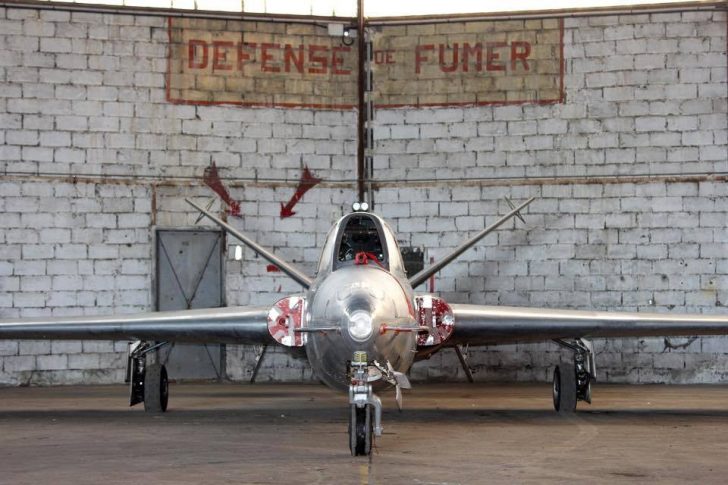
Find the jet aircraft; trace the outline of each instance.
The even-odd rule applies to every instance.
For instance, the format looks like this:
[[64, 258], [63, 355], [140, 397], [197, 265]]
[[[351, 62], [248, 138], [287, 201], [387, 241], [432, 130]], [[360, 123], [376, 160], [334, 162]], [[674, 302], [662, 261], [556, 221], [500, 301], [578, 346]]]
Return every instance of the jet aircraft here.
[[101, 317], [65, 317], [0, 320], [0, 339], [83, 339], [130, 340], [129, 362], [130, 404], [144, 403], [145, 411], [162, 412], [168, 408], [168, 381], [166, 369], [157, 361], [155, 349], [170, 342], [253, 344], [278, 344], [289, 348], [303, 347], [316, 376], [328, 386], [349, 392], [349, 445], [352, 455], [369, 455], [374, 438], [382, 435], [381, 401], [375, 392], [393, 386], [401, 408], [401, 389], [411, 387], [406, 375], [413, 363], [445, 348], [466, 345], [486, 345], [553, 340], [571, 353], [565, 363], [555, 367], [553, 375], [553, 403], [559, 413], [574, 413], [578, 401], [591, 402], [591, 385], [597, 376], [590, 338], [612, 337], [728, 335], [728, 315], [702, 315], [655, 313], [625, 313], [479, 305], [451, 303], [436, 295], [415, 291], [425, 281], [512, 217], [521, 218], [521, 211], [533, 201], [532, 197], [516, 207], [509, 202], [512, 210], [449, 253], [439, 261], [408, 278], [394, 232], [382, 218], [369, 210], [366, 203], [354, 204], [354, 211], [337, 220], [325, 240], [315, 277], [310, 277], [193, 201], [187, 200], [201, 214], [241, 241], [303, 287], [303, 293], [286, 296], [271, 306], [233, 307]]

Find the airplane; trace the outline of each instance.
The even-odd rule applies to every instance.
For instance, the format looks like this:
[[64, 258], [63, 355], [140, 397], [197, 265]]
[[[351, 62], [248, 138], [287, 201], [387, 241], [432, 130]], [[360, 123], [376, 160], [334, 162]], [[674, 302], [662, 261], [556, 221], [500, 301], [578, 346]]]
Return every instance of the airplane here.
[[534, 201], [533, 197], [515, 206], [508, 200], [511, 210], [432, 265], [408, 277], [393, 229], [364, 202], [353, 204], [353, 211], [339, 219], [329, 231], [322, 249], [315, 277], [311, 278], [293, 264], [288, 263], [206, 209], [186, 198], [187, 202], [205, 217], [253, 250], [303, 287], [304, 292], [284, 297], [271, 306], [245, 306], [112, 316], [62, 317], [0, 320], [0, 339], [88, 339], [130, 340], [127, 374], [130, 385], [130, 405], [142, 403], [148, 412], [165, 412], [169, 397], [167, 369], [157, 360], [155, 350], [171, 342], [251, 344], [277, 344], [290, 348], [303, 348], [315, 375], [327, 386], [349, 392], [349, 447], [353, 456], [370, 455], [374, 439], [382, 434], [382, 403], [376, 392], [393, 387], [399, 408], [402, 404], [402, 390], [412, 387], [406, 375], [413, 363], [446, 348], [454, 347], [459, 354], [460, 345], [492, 345], [553, 340], [572, 354], [554, 369], [552, 391], [555, 410], [561, 414], [573, 414], [579, 401], [591, 402], [591, 385], [597, 379], [592, 338], [619, 337], [728, 335], [728, 315], [716, 315], [588, 311], [450, 303], [437, 295], [414, 291], [436, 273], [514, 216], [522, 220], [521, 211]]

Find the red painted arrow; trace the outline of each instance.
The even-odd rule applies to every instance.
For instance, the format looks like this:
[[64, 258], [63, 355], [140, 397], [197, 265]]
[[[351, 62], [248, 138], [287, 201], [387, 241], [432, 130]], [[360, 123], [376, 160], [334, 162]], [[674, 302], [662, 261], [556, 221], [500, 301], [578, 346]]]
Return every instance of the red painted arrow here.
[[233, 216], [241, 217], [241, 211], [240, 204], [231, 197], [227, 189], [219, 176], [217, 168], [213, 161], [212, 164], [204, 170], [204, 174], [203, 179], [204, 183], [220, 196], [220, 197], [229, 207], [228, 213]]
[[296, 212], [291, 209], [298, 203], [305, 193], [316, 185], [321, 182], [321, 179], [315, 177], [305, 165], [302, 176], [296, 191], [290, 201], [286, 204], [281, 203], [280, 217], [285, 218], [293, 216]]

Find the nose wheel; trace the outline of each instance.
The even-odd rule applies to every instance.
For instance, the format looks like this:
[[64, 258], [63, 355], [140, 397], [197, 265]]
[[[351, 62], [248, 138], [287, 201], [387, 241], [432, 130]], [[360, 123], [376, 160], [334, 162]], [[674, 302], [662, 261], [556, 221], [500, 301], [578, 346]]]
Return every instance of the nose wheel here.
[[352, 456], [366, 456], [370, 454], [373, 440], [373, 427], [371, 406], [367, 405], [361, 408], [352, 404], [351, 408], [349, 430], [350, 444], [350, 448]]

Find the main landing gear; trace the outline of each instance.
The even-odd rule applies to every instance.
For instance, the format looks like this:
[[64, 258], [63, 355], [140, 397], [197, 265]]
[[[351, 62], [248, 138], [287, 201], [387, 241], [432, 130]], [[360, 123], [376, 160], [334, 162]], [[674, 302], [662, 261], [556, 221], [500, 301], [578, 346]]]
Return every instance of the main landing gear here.
[[370, 455], [374, 437], [382, 435], [381, 418], [382, 407], [381, 401], [372, 391], [372, 387], [369, 375], [369, 367], [366, 352], [356, 351], [349, 366], [350, 385], [349, 390], [349, 401], [350, 405], [349, 422], [349, 441], [352, 456]]
[[563, 363], [555, 368], [553, 376], [553, 401], [555, 410], [560, 414], [569, 414], [575, 412], [578, 401], [584, 401], [591, 404], [591, 382], [596, 379], [596, 374], [593, 347], [590, 341], [583, 339], [577, 339], [569, 341], [559, 339], [554, 341], [563, 347], [573, 351], [573, 363]]
[[126, 382], [130, 383], [130, 407], [142, 402], [146, 412], [160, 413], [167, 411], [168, 401], [168, 379], [166, 367], [158, 361], [156, 353], [151, 351], [157, 350], [167, 342], [156, 344], [138, 341], [130, 344], [127, 365]]

